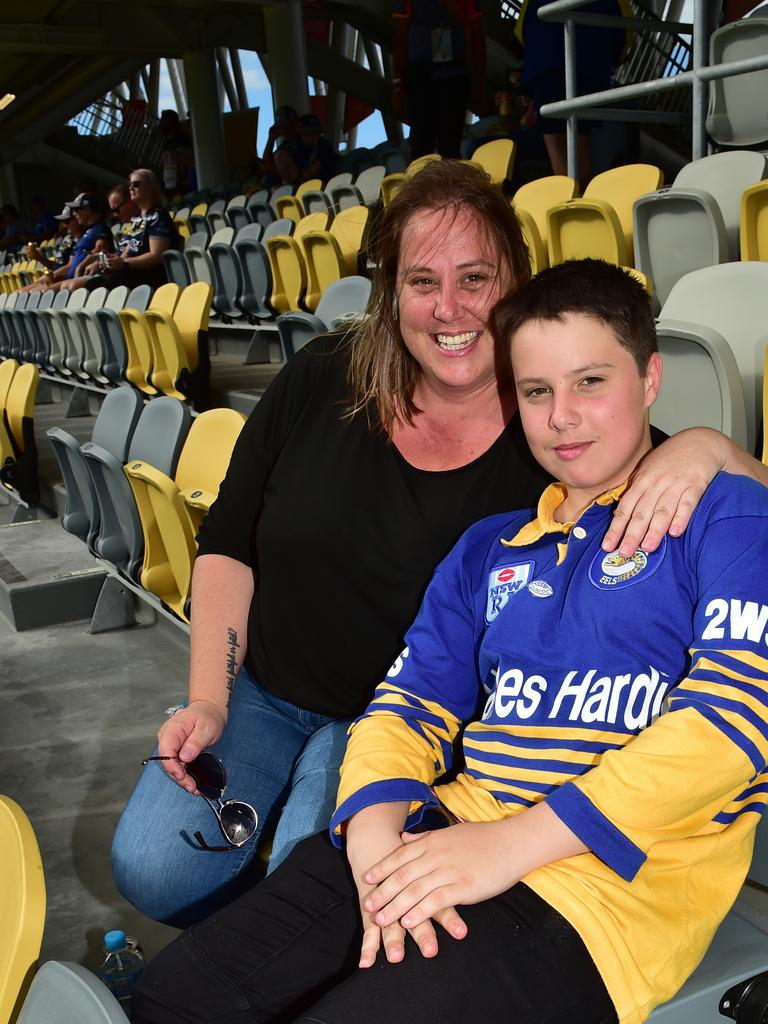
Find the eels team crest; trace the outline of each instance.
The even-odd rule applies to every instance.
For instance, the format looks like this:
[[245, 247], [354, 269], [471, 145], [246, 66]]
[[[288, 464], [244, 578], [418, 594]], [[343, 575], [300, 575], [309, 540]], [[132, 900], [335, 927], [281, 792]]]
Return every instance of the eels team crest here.
[[527, 585], [534, 568], [534, 563], [530, 561], [522, 564], [499, 566], [490, 571], [485, 618], [488, 623], [494, 621], [507, 603], [510, 596]]
[[666, 536], [657, 550], [650, 554], [638, 548], [631, 556], [626, 557], [621, 555], [618, 550], [608, 553], [599, 551], [592, 561], [589, 570], [589, 580], [598, 590], [613, 590], [646, 580], [655, 572], [663, 559], [666, 549]]

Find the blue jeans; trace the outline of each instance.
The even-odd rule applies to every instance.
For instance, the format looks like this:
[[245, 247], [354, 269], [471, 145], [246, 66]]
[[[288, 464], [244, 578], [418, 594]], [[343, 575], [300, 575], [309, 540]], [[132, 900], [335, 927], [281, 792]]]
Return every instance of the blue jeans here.
[[333, 811], [349, 722], [309, 712], [266, 693], [243, 668], [236, 680], [226, 728], [220, 740], [211, 749], [222, 759], [228, 775], [224, 798], [244, 800], [256, 808], [259, 819], [257, 834], [241, 848], [223, 854], [200, 850], [192, 835], [198, 829], [210, 845], [221, 845], [222, 838], [212, 812], [202, 798], [192, 796], [176, 785], [156, 761], [146, 766], [118, 824], [112, 846], [113, 875], [120, 893], [146, 916], [183, 929], [213, 912], [255, 881], [256, 875], [247, 869], [253, 864], [263, 831], [275, 829], [269, 871], [282, 861], [298, 841], [327, 827]]

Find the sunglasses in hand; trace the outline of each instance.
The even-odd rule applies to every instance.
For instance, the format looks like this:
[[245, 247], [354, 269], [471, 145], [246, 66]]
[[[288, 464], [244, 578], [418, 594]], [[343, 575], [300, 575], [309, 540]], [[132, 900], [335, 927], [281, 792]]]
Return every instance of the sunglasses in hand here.
[[[194, 837], [203, 849], [210, 852], [228, 852], [241, 847], [254, 835], [258, 825], [258, 814], [252, 806], [242, 801], [234, 800], [222, 800], [227, 778], [226, 770], [222, 761], [214, 754], [208, 751], [204, 751], [189, 763], [180, 762], [194, 781], [199, 792], [206, 801], [215, 815], [222, 833], [228, 845], [224, 847], [208, 845], [199, 831], [194, 833]], [[142, 765], [147, 765], [150, 761], [179, 760], [176, 756], [154, 755], [142, 761]]]

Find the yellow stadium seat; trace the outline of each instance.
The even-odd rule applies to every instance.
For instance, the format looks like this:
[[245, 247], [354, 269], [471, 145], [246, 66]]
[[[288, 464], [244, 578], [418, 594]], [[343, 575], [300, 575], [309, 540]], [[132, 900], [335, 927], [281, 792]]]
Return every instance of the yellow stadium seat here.
[[548, 266], [547, 249], [540, 235], [535, 221], [531, 214], [523, 209], [517, 209], [516, 212], [529, 253], [532, 275], [537, 273]]
[[7, 359], [0, 364], [0, 411], [5, 409], [8, 392], [15, 372], [19, 365], [17, 361], [13, 359]]
[[130, 462], [125, 469], [135, 496], [144, 534], [144, 562], [141, 577], [142, 586], [157, 597], [182, 619], [188, 620], [187, 607], [196, 548], [195, 538], [203, 517], [216, 497], [244, 421], [242, 414], [230, 409], [219, 408], [202, 413], [193, 423], [181, 453], [174, 481], [145, 462]]
[[300, 198], [295, 195], [286, 195], [275, 198], [274, 205], [277, 218], [287, 218], [297, 224], [305, 215], [303, 204]]
[[46, 891], [40, 851], [31, 823], [21, 807], [7, 796], [0, 796], [0, 869], [2, 876], [0, 887], [0, 1020], [7, 1022], [15, 1021], [36, 970], [44, 928], [46, 905]]
[[593, 178], [581, 199], [574, 199], [550, 208], [547, 214], [548, 247], [550, 263], [555, 264], [571, 258], [595, 257], [623, 266], [631, 266], [634, 261], [632, 212], [634, 202], [641, 196], [658, 189], [663, 181], [663, 174], [657, 167], [647, 164], [632, 164], [611, 169]]
[[276, 235], [268, 238], [265, 244], [272, 274], [272, 289], [270, 304], [280, 313], [301, 310], [308, 281], [305, 252], [302, 242], [306, 235], [314, 231], [324, 231], [328, 225], [330, 215], [326, 212], [317, 212], [300, 219], [292, 236]]
[[382, 201], [385, 207], [389, 204], [402, 186], [406, 179], [406, 174], [403, 172], [394, 172], [391, 174], [387, 175], [382, 179], [380, 188]]
[[[126, 342], [126, 362], [125, 379], [147, 394], [153, 395], [157, 393], [156, 388], [150, 383], [153, 369], [153, 347], [151, 331], [146, 320], [146, 314], [135, 309], [125, 308], [118, 312]], [[171, 282], [162, 286], [155, 292], [148, 310], [172, 314], [181, 291], [180, 286]]]
[[740, 215], [740, 256], [743, 261], [768, 261], [768, 181], [760, 181], [746, 188], [741, 196]]
[[409, 163], [405, 171], [406, 177], [411, 177], [431, 162], [442, 159], [441, 155], [437, 153], [431, 153], [417, 158]]
[[323, 186], [322, 180], [318, 178], [310, 179], [302, 183], [296, 190], [296, 196], [300, 199], [308, 192], [321, 190]]
[[548, 175], [522, 185], [514, 194], [512, 202], [517, 211], [524, 210], [532, 216], [544, 246], [548, 241], [546, 215], [549, 208], [555, 205], [575, 198], [578, 193], [578, 185], [573, 178], [563, 175]]
[[302, 238], [308, 276], [304, 306], [311, 311], [315, 309], [325, 288], [333, 281], [358, 273], [359, 256], [366, 243], [371, 214], [369, 208], [364, 206], [352, 206], [344, 209], [337, 214], [328, 231], [311, 231]]
[[471, 162], [477, 164], [485, 170], [490, 177], [492, 184], [499, 186], [512, 177], [516, 152], [516, 144], [512, 139], [501, 139], [492, 140], [478, 147], [472, 154]]
[[213, 296], [213, 288], [208, 282], [196, 282], [183, 289], [172, 312], [151, 307], [146, 311], [145, 316], [151, 340], [153, 365], [151, 383], [156, 390], [181, 400], [189, 397], [188, 377], [196, 371], [200, 362], [201, 332], [207, 332], [209, 315]]
[[35, 503], [38, 499], [38, 477], [37, 454], [33, 422], [35, 403], [39, 378], [39, 366], [26, 362], [17, 368], [10, 382], [0, 423], [0, 478], [7, 489], [16, 491], [24, 501]]

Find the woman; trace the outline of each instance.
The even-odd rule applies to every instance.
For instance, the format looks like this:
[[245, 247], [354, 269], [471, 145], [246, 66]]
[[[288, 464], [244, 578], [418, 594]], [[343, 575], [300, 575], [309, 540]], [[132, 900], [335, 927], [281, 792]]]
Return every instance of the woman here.
[[166, 250], [180, 248], [179, 237], [169, 213], [162, 205], [162, 192], [156, 177], [151, 170], [141, 168], [130, 172], [128, 183], [129, 198], [138, 208], [138, 214], [122, 225], [117, 241], [117, 252], [107, 258], [102, 281], [110, 288], [123, 284], [130, 288], [145, 283], [157, 288], [167, 281], [162, 256]]
[[[193, 580], [190, 689], [187, 707], [171, 716], [158, 733], [158, 753], [172, 759], [148, 765], [118, 826], [113, 849], [114, 876], [123, 895], [151, 917], [182, 926], [199, 919], [249, 884], [244, 870], [255, 855], [261, 830], [245, 846], [226, 855], [203, 852], [191, 838], [197, 829], [211, 842], [210, 814], [183, 765], [211, 746], [226, 764], [229, 796], [252, 803], [266, 829], [276, 826], [270, 868], [279, 863], [298, 840], [323, 828], [331, 817], [349, 721], [364, 709], [417, 610], [433, 569], [468, 525], [493, 512], [534, 505], [551, 478], [534, 462], [523, 436], [510, 378], [497, 374], [487, 319], [499, 296], [530, 277], [527, 253], [513, 209], [479, 169], [443, 160], [417, 174], [386, 210], [378, 233], [370, 317], [355, 337], [317, 339], [286, 366], [245, 425], [217, 501], [203, 526]], [[617, 545], [632, 511], [636, 514], [621, 543], [624, 554], [656, 548], [666, 529], [677, 535], [710, 479], [725, 463], [732, 472], [764, 473], [760, 465], [712, 430], [680, 434], [647, 459], [605, 539], [609, 549]]]

